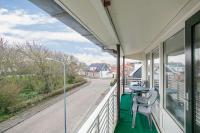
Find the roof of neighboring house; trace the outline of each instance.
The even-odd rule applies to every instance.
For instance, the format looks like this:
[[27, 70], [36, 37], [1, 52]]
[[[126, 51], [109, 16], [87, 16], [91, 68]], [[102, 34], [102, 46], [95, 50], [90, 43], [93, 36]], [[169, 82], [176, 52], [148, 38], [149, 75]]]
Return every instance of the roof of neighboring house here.
[[111, 66], [111, 72], [115, 72], [115, 74], [117, 70], [117, 66]]
[[176, 73], [178, 72], [174, 71], [174, 69], [173, 69], [168, 66], [166, 66], [166, 70], [165, 71], [167, 72]]
[[101, 71], [106, 67], [107, 67], [109, 66], [105, 63], [94, 63], [90, 65], [89, 64], [88, 71], [93, 71], [97, 72]]
[[171, 62], [167, 64], [169, 65], [167, 66], [172, 67], [184, 67], [184, 64], [179, 62]]
[[134, 69], [129, 75], [129, 76], [133, 76], [133, 74], [137, 72], [142, 66], [142, 64], [135, 64], [135, 68]]

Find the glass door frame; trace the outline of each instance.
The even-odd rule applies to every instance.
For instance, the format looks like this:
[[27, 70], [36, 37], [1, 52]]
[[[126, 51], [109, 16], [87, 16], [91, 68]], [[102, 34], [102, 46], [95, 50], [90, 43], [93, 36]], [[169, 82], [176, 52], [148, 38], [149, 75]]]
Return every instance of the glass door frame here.
[[151, 57], [152, 55], [151, 60], [151, 64], [152, 70], [151, 68], [152, 74], [152, 86], [150, 86], [155, 88], [154, 85], [155, 85], [154, 80], [154, 75], [155, 77], [154, 72], [154, 57], [153, 57], [155, 52], [159, 52], [158, 53], [159, 64], [158, 62], [159, 70], [159, 77], [158, 75], [159, 80], [158, 83], [159, 87], [155, 89], [158, 89], [158, 93], [160, 90], [159, 91], [160, 83], [160, 47], [158, 46], [154, 48], [151, 52]]
[[194, 69], [193, 71], [194, 65], [194, 57], [193, 59], [194, 52], [193, 47], [194, 49], [194, 42], [193, 44], [194, 36], [194, 28], [196, 24], [200, 23], [200, 11], [198, 11], [198, 12], [188, 19], [185, 23], [185, 55], [186, 53], [185, 60], [186, 61], [185, 65], [186, 73], [185, 71], [186, 77], [186, 129], [186, 133], [195, 133], [195, 98], [194, 91], [195, 93], [194, 86]]
[[[146, 85], [148, 84], [148, 86], [145, 86], [151, 88], [151, 64], [152, 64], [152, 61], [151, 61], [151, 52], [149, 52], [144, 55], [146, 56], [146, 80], [148, 82]], [[150, 61], [150, 64], [148, 65], [148, 59]], [[149, 69], [149, 73], [150, 73], [150, 75], [148, 75], [148, 69]], [[148, 76], [149, 76], [149, 79], [148, 79]], [[149, 68], [148, 67], [149, 67]], [[149, 81], [148, 81], [149, 80]]]
[[[150, 53], [151, 53], [151, 87], [152, 87], [156, 89], [158, 92], [160, 94], [160, 76], [161, 72], [160, 69], [161, 71], [160, 64], [161, 60], [160, 55], [160, 46], [161, 45], [157, 46], [153, 49], [152, 49]], [[154, 59], [154, 54], [157, 53], [158, 51], [158, 58], [159, 62], [158, 65], [159, 69], [158, 72], [159, 70], [158, 79], [158, 85], [159, 87], [157, 88], [155, 88], [155, 84], [154, 79], [155, 75], [154, 72], [154, 68], [155, 62], [154, 61], [155, 57]], [[160, 102], [160, 95], [159, 96], [158, 100], [159, 98], [159, 100], [156, 101], [154, 105], [155, 106], [159, 105], [158, 106], [159, 109], [157, 113], [159, 114], [154, 114], [153, 112], [153, 115], [157, 123], [160, 123], [160, 105], [161, 107]], [[155, 116], [158, 115], [157, 117]]]

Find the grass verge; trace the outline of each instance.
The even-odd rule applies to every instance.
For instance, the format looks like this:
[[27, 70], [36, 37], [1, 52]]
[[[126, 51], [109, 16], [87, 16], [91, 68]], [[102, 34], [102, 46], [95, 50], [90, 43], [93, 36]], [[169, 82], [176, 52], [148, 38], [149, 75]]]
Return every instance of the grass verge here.
[[[63, 93], [63, 88], [59, 89], [58, 89], [46, 94], [36, 96], [32, 98], [15, 105], [16, 106], [9, 107], [8, 110], [9, 113], [0, 113], [0, 122], [2, 122], [10, 118], [20, 112], [24, 111], [29, 108], [35, 106], [42, 101], [47, 100], [47, 99]], [[73, 89], [86, 83], [88, 81], [84, 80], [82, 81], [81, 81], [77, 83], [67, 85], [67, 91], [69, 91]]]

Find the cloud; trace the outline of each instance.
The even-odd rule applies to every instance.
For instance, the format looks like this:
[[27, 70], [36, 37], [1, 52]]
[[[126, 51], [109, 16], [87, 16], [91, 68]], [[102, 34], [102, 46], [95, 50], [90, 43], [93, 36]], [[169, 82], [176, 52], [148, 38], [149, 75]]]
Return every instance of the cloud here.
[[78, 45], [73, 48], [80, 53], [88, 53], [97, 55], [101, 54], [102, 50], [100, 47], [94, 44], [90, 43], [85, 43], [84, 47], [82, 47], [76, 43]]
[[89, 64], [94, 63], [105, 63], [112, 64], [116, 64], [116, 58], [107, 53], [104, 52], [103, 51], [101, 55], [96, 55], [88, 53], [72, 54], [74, 56], [77, 58], [78, 58], [78, 60], [85, 63], [89, 65]]
[[[88, 65], [90, 65], [92, 63], [105, 63], [113, 65], [116, 65], [117, 61], [116, 57], [113, 56], [106, 52], [102, 52], [100, 49], [96, 49], [97, 53], [98, 54], [95, 54], [90, 52], [75, 54], [71, 54], [74, 56], [80, 61], [86, 63]], [[139, 62], [141, 61], [129, 59], [125, 59], [125, 63], [130, 63]], [[121, 56], [120, 61], [121, 66], [123, 63], [123, 59]], [[92, 47], [91, 49], [93, 49]]]
[[[16, 10], [9, 11], [6, 9], [0, 9], [0, 19], [1, 17], [0, 24], [0, 35], [7, 39], [12, 39], [12, 41], [22, 42], [27, 41], [31, 41], [33, 40], [42, 42], [55, 41], [63, 41], [82, 42], [91, 42], [79, 34], [73, 31], [72, 29], [68, 28], [70, 30], [66, 30], [66, 32], [58, 32], [55, 26], [55, 31], [48, 31], [48, 29], [44, 30], [30, 30], [19, 28], [19, 26], [21, 26], [25, 25], [30, 26], [30, 27], [34, 25], [35, 26], [43, 24], [43, 25], [54, 24], [60, 24], [59, 21], [45, 14], [37, 13], [39, 14], [29, 14], [23, 10], [20, 9]], [[5, 34], [10, 34], [8, 35]]]
[[97, 52], [101, 49], [99, 48], [86, 47], [86, 48], [83, 49], [90, 52]]
[[[1, 34], [4, 34], [9, 33], [13, 38], [14, 36], [15, 41], [17, 41], [22, 42], [26, 40], [27, 41], [31, 41], [33, 40], [41, 42], [58, 41], [64, 41], [81, 42], [87, 42], [89, 43], [90, 41], [83, 37], [79, 34], [74, 32], [58, 32], [54, 31], [56, 32], [50, 31], [52, 32], [48, 31], [27, 31], [15, 29], [10, 29], [13, 31], [9, 32], [5, 32], [3, 33], [0, 31]], [[1, 25], [0, 27], [1, 29]]]
[[40, 24], [55, 23], [57, 20], [47, 15], [41, 13], [35, 14], [29, 14], [25, 11], [23, 9], [13, 10], [12, 11], [2, 8], [1, 10], [0, 8], [0, 13], [1, 23], [7, 23], [5, 24], [9, 25], [13, 27], [19, 24], [21, 25], [25, 25]]

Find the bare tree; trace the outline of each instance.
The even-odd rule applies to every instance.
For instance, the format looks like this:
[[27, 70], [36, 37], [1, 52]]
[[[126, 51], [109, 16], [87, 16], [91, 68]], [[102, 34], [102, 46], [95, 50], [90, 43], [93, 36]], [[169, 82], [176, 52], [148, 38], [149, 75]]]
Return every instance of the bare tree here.
[[2, 38], [0, 38], [0, 75], [3, 75], [5, 72], [5, 66], [6, 60], [5, 59], [7, 55], [6, 50], [7, 52], [7, 41]]
[[47, 61], [46, 58], [50, 56], [50, 51], [41, 45], [36, 44], [34, 41], [32, 43], [28, 42], [25, 43], [27, 44], [20, 46], [18, 46], [18, 50], [24, 55], [29, 58], [26, 58], [25, 62], [33, 62], [35, 66], [34, 73], [38, 75], [44, 80], [45, 83], [44, 90], [42, 90], [46, 93], [50, 91], [49, 89], [50, 87], [48, 79], [49, 79], [49, 74], [48, 69], [49, 71], [49, 66]]
[[44, 46], [40, 45], [33, 41], [34, 42], [27, 42], [24, 44], [17, 43], [13, 42], [13, 45], [8, 46], [6, 41], [4, 39], [0, 39], [0, 73], [2, 76], [2, 72], [6, 72], [13, 75], [34, 75], [44, 81], [44, 86], [42, 90], [44, 93], [48, 93], [52, 89], [54, 89], [56, 85], [60, 83], [61, 85], [63, 69], [61, 64], [55, 62], [46, 60], [46, 58], [53, 58], [57, 60], [59, 60], [63, 62], [67, 65], [66, 69], [67, 75], [67, 80], [72, 79], [70, 80], [74, 80], [81, 68], [81, 64], [74, 56], [68, 55], [64, 53], [58, 52], [54, 52], [50, 51], [46, 48]]

